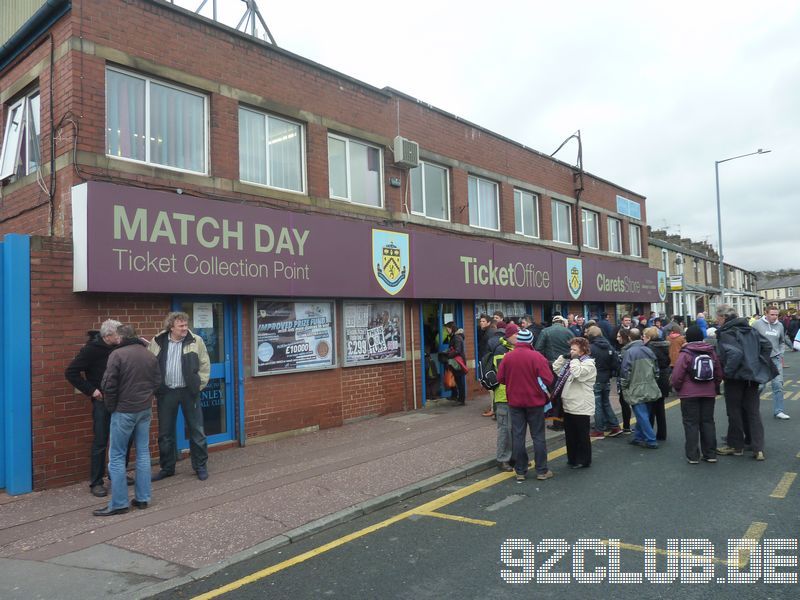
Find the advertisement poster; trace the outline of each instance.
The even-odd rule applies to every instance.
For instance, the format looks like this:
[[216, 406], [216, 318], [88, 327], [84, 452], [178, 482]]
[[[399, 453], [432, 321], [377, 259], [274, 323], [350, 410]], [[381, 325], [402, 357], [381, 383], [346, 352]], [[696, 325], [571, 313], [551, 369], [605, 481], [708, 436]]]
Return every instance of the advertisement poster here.
[[345, 302], [343, 308], [344, 323], [343, 328], [345, 365], [399, 360], [403, 358], [404, 343], [402, 337], [404, 329], [403, 322], [403, 302]]
[[335, 365], [334, 329], [333, 322], [334, 306], [332, 301], [317, 301], [295, 302], [264, 300], [256, 300], [254, 304], [255, 308], [255, 375], [265, 375], [311, 369], [329, 368]]

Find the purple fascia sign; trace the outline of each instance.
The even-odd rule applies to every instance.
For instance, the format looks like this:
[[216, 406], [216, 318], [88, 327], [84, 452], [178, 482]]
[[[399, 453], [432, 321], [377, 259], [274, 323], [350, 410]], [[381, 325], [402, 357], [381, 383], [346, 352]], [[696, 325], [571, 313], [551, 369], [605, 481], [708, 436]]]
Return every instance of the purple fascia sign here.
[[493, 299], [545, 301], [556, 300], [658, 302], [656, 271], [637, 263], [588, 257], [578, 259], [538, 247], [409, 229], [395, 230], [360, 220], [338, 216], [300, 213], [99, 182], [87, 182], [72, 188], [74, 264], [73, 290], [95, 292], [218, 294], [291, 297]]

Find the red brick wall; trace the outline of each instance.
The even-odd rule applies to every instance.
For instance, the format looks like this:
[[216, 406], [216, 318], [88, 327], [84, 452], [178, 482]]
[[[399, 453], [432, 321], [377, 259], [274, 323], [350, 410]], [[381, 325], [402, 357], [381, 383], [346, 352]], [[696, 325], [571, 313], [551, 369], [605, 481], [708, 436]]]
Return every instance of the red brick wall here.
[[[72, 387], [64, 378], [64, 370], [86, 340], [86, 332], [91, 329], [98, 329], [103, 320], [111, 318], [133, 325], [143, 336], [150, 337], [157, 332], [169, 307], [169, 298], [151, 295], [72, 294], [72, 240], [44, 237], [33, 237], [31, 252], [31, 325], [33, 460], [35, 490], [89, 480], [89, 454], [92, 436], [91, 401]], [[151, 446], [157, 456], [157, 425], [153, 426]]]

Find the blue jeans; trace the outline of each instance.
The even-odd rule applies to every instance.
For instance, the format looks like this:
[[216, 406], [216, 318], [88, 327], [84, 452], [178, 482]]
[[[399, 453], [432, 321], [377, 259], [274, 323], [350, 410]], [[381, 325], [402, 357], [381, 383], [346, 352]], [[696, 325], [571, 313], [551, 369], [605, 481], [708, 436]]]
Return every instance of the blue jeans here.
[[595, 422], [594, 429], [601, 432], [619, 426], [619, 422], [610, 404], [610, 382], [604, 383], [595, 383], [593, 388], [595, 400]]
[[497, 463], [510, 462], [512, 455], [512, 436], [509, 409], [507, 402], [498, 402], [494, 404], [494, 409], [496, 418], [497, 432], [496, 457]]
[[[771, 386], [773, 401], [773, 415], [777, 415], [779, 413], [784, 411], [783, 378], [783, 368], [782, 355], [777, 356], [770, 358], [778, 371], [778, 375], [769, 382], [768, 382]], [[763, 384], [759, 389], [759, 396], [760, 396], [767, 384]]]
[[111, 416], [109, 462], [108, 469], [112, 488], [109, 509], [114, 510], [129, 506], [126, 481], [125, 460], [128, 450], [129, 439], [133, 436], [135, 441], [136, 457], [135, 498], [141, 502], [149, 502], [151, 497], [150, 457], [149, 446], [149, 434], [152, 415], [152, 409], [148, 409], [135, 413], [126, 413], [114, 412]]
[[548, 472], [547, 459], [547, 452], [545, 438], [544, 407], [534, 407], [520, 408], [508, 406], [511, 416], [512, 438], [512, 452], [515, 463], [514, 467], [517, 474], [527, 474], [529, 458], [526, 447], [527, 430], [530, 429], [533, 441], [535, 469], [539, 475]]
[[647, 403], [638, 403], [631, 406], [636, 419], [636, 424], [634, 430], [634, 441], [644, 441], [648, 445], [657, 445], [655, 433], [649, 422], [649, 409]]

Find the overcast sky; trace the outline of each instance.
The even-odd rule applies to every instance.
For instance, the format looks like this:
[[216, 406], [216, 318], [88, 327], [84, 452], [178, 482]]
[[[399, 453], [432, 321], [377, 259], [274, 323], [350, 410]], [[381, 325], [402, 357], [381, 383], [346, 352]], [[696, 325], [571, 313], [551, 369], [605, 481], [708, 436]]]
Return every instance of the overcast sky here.
[[[570, 134], [581, 129], [585, 170], [646, 196], [649, 225], [717, 245], [714, 162], [764, 148], [773, 152], [720, 164], [724, 260], [750, 270], [800, 268], [800, 196], [796, 182], [800, 152], [800, 3], [792, 1], [760, 2], [568, 2], [433, 0], [312, 2], [259, 0], [260, 11], [279, 46], [377, 87], [389, 86], [550, 155]], [[558, 153], [558, 158], [574, 163], [578, 151], [573, 141]], [[237, 0], [217, 0], [234, 8], [236, 21], [244, 10]]]

